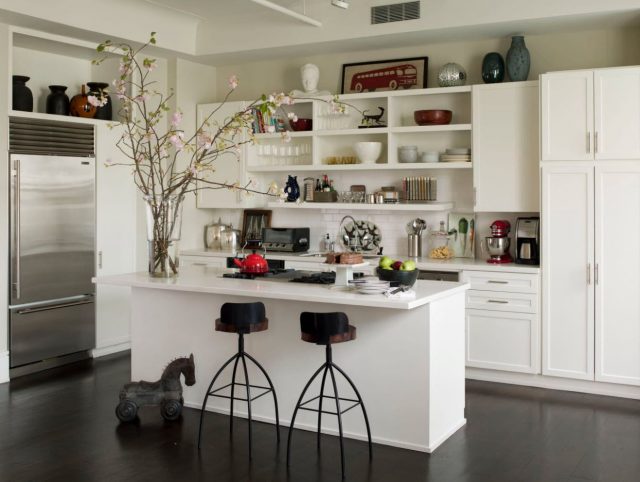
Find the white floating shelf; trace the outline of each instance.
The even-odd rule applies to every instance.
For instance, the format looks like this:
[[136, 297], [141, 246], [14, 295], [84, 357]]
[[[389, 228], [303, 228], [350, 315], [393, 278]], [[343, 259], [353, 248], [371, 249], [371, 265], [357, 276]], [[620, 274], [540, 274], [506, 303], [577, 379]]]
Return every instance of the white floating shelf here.
[[344, 129], [326, 130], [322, 130], [314, 131], [316, 136], [336, 136], [363, 135], [382, 134], [386, 134], [390, 131], [385, 127], [376, 127], [374, 128], [361, 128]]
[[[257, 139], [281, 139], [284, 133], [285, 132], [277, 132], [275, 133], [255, 133], [254, 136]], [[311, 131], [288, 131], [289, 136], [292, 138], [298, 138], [311, 137], [314, 133]]]
[[446, 125], [415, 126], [409, 126], [395, 127], [391, 128], [391, 133], [417, 133], [436, 132], [459, 131], [472, 131], [472, 124], [448, 124]]
[[445, 211], [453, 209], [454, 204], [451, 202], [434, 202], [427, 204], [408, 204], [404, 203], [392, 204], [378, 204], [356, 203], [315, 203], [311, 202], [297, 203], [275, 202], [268, 202], [267, 207], [273, 209], [300, 209], [323, 210], [327, 209], [344, 210], [379, 211]]
[[410, 163], [388, 164], [360, 164], [328, 165], [296, 165], [274, 166], [248, 166], [246, 171], [255, 173], [266, 172], [328, 172], [351, 171], [386, 171], [409, 170], [435, 170], [458, 169], [472, 169], [472, 162], [439, 162], [437, 163]]
[[64, 122], [84, 124], [89, 124], [120, 123], [116, 120], [102, 120], [98, 119], [77, 117], [34, 112], [30, 112], [10, 110], [9, 112], [9, 116], [29, 119]]

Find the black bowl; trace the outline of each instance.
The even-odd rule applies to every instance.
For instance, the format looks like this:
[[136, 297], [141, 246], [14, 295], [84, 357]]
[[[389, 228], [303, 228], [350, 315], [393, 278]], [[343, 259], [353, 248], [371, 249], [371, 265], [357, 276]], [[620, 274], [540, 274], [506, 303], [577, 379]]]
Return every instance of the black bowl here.
[[389, 281], [392, 287], [396, 287], [401, 285], [410, 287], [414, 285], [418, 277], [419, 273], [417, 269], [411, 271], [393, 270], [386, 270], [379, 267], [377, 269], [377, 274], [379, 279], [385, 281]]

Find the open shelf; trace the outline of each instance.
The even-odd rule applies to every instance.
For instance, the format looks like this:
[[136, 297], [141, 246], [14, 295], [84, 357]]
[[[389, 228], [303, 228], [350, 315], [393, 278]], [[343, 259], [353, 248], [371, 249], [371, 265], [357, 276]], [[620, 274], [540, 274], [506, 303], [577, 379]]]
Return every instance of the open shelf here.
[[247, 172], [325, 172], [354, 171], [378, 171], [423, 170], [472, 169], [472, 162], [439, 162], [437, 163], [420, 163], [378, 164], [355, 164], [333, 165], [297, 165], [275, 166], [247, 166]]
[[[275, 133], [257, 133], [253, 134], [257, 140], [262, 139], [278, 139], [282, 138], [282, 137], [285, 132], [277, 132]], [[289, 136], [292, 138], [297, 138], [312, 137], [313, 133], [312, 131], [287, 131]]]
[[385, 134], [389, 133], [388, 128], [384, 127], [376, 127], [374, 128], [362, 128], [346, 129], [324, 130], [314, 131], [315, 136], [335, 136], [358, 135]]
[[89, 118], [84, 118], [80, 117], [59, 115], [35, 112], [32, 112], [9, 110], [9, 117], [17, 117], [40, 120], [53, 121], [87, 124], [90, 124], [117, 123], [119, 121], [113, 120], [104, 120]]
[[275, 202], [268, 202], [267, 207], [273, 209], [304, 209], [319, 210], [328, 209], [349, 210], [372, 211], [445, 211], [453, 209], [454, 204], [451, 202], [436, 202], [417, 204], [408, 204], [404, 203], [392, 204], [377, 204], [355, 203], [317, 203], [309, 202], [297, 203]]
[[472, 131], [472, 124], [448, 124], [446, 125], [415, 126], [407, 126], [395, 127], [391, 128], [391, 133], [417, 133], [436, 132], [459, 131]]

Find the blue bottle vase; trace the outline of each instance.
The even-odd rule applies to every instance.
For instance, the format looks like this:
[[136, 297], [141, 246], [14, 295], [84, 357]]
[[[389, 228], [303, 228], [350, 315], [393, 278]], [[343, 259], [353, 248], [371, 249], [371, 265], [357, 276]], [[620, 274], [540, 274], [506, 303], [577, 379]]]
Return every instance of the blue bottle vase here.
[[530, 62], [531, 64], [530, 54], [525, 44], [524, 37], [522, 36], [513, 36], [511, 46], [507, 54], [506, 65], [508, 74], [512, 82], [513, 81], [523, 81], [527, 80], [530, 69]]

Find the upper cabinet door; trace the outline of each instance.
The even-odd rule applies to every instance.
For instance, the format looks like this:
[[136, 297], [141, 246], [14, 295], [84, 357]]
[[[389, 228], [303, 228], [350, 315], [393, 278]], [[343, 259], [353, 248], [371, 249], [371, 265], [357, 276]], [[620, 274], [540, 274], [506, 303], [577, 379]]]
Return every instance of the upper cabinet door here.
[[[233, 185], [236, 181], [243, 185], [244, 175], [244, 160], [246, 149], [242, 145], [240, 156], [236, 155], [235, 150], [230, 150], [218, 156], [212, 166], [212, 170], [206, 172], [204, 176], [205, 180]], [[197, 202], [197, 208], [240, 208], [241, 196], [239, 191], [216, 187], [205, 182], [198, 183]], [[228, 118], [244, 108], [244, 102], [227, 102], [223, 105], [214, 104], [199, 105], [197, 109], [197, 121], [198, 127], [215, 110], [215, 114], [209, 119], [213, 130], [216, 124], [222, 126]], [[243, 142], [247, 135], [244, 131], [229, 139], [235, 143]]]
[[594, 141], [595, 159], [617, 160], [640, 159], [640, 68], [636, 67], [607, 69], [594, 71], [595, 136]]
[[541, 75], [541, 121], [542, 161], [575, 161], [592, 160], [594, 155], [593, 88], [593, 71], [583, 71], [561, 72]]
[[473, 138], [474, 184], [476, 195], [475, 210], [487, 212], [539, 212], [539, 138], [537, 134], [539, 127], [539, 104], [538, 81], [512, 83], [480, 85], [473, 88]]

